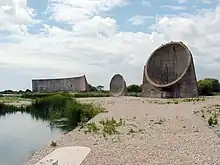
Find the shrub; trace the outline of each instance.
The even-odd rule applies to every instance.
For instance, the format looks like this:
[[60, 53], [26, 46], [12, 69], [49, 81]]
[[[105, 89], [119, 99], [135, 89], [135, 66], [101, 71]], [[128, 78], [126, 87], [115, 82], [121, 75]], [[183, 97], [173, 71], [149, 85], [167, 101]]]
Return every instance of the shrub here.
[[77, 123], [86, 122], [99, 113], [104, 111], [105, 110], [101, 107], [96, 106], [92, 104], [81, 103], [72, 97], [68, 95], [56, 94], [57, 95], [45, 96], [40, 98], [36, 98], [31, 105], [30, 105], [26, 107], [17, 107], [12, 105], [0, 104], [0, 114], [20, 111], [25, 112], [31, 114], [34, 118], [39, 119], [46, 120], [50, 121], [51, 124], [56, 126], [62, 124], [64, 129], [70, 130], [74, 128], [79, 124]]
[[199, 80], [198, 83], [198, 90], [200, 95], [206, 95], [210, 96], [214, 94], [215, 92], [219, 92], [219, 89], [220, 85], [218, 80], [216, 79], [211, 78], [207, 78], [203, 80]]
[[131, 84], [133, 85], [129, 85], [127, 88], [127, 90], [130, 94], [130, 92], [133, 93], [137, 93], [141, 92], [141, 86], [135, 84]]
[[94, 97], [110, 97], [110, 93], [108, 92], [80, 92], [82, 93], [77, 93], [73, 94], [73, 97], [77, 98], [81, 98]]

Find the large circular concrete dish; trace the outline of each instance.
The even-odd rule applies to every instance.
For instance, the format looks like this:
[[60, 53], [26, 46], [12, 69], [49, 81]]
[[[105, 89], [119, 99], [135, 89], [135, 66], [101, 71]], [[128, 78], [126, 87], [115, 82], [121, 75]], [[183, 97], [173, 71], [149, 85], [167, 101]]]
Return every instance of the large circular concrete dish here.
[[110, 92], [114, 95], [123, 95], [126, 87], [126, 84], [124, 79], [122, 75], [118, 74], [115, 74], [112, 78], [110, 82]]
[[180, 81], [186, 73], [191, 63], [192, 57], [190, 50], [181, 42], [172, 42], [165, 44], [156, 49], [150, 56], [147, 62], [145, 69], [145, 75], [150, 84], [156, 87], [160, 87], [160, 88], [164, 87], [168, 87], [173, 85]]

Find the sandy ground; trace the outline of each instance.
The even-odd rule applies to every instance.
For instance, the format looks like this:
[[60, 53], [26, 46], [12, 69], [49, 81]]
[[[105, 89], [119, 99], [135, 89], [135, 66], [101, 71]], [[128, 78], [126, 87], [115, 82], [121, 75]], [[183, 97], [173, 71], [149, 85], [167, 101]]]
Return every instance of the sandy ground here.
[[[220, 98], [218, 97], [210, 98], [203, 102], [193, 104], [193, 103], [168, 104], [161, 105], [149, 103], [146, 98], [121, 97], [119, 98], [100, 98], [82, 99], [82, 101], [90, 102], [100, 104], [106, 108], [108, 112], [97, 115], [92, 121], [99, 121], [104, 118], [114, 117], [116, 119], [122, 118], [125, 122], [125, 126], [119, 128], [120, 135], [108, 136], [107, 139], [100, 135], [90, 133], [86, 134], [81, 130], [76, 129], [58, 138], [57, 141], [58, 147], [63, 146], [73, 146], [77, 145], [90, 147], [91, 151], [85, 160], [81, 165], [165, 165], [191, 165], [195, 164], [200, 165], [220, 165], [220, 139], [200, 116], [194, 114], [194, 110], [199, 110], [204, 106], [216, 104], [220, 102]], [[48, 145], [37, 152], [24, 164], [26, 165], [33, 165], [39, 160], [55, 149]], [[163, 122], [159, 124], [156, 123], [159, 119]], [[132, 128], [133, 132], [130, 131]]]

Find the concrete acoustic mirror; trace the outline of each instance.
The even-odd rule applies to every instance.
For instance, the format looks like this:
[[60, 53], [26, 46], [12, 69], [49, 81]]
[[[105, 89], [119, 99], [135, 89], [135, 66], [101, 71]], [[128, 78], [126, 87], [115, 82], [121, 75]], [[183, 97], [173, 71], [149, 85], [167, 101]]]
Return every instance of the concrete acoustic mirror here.
[[191, 53], [187, 46], [181, 42], [170, 42], [161, 46], [154, 51], [150, 56], [144, 68], [143, 78], [142, 91], [142, 97], [161, 98], [179, 98], [194, 97], [198, 97], [198, 91], [197, 82], [194, 65], [193, 58]]
[[127, 90], [126, 83], [122, 75], [118, 74], [115, 74], [112, 78], [110, 82], [110, 92], [112, 96], [123, 96], [127, 95]]

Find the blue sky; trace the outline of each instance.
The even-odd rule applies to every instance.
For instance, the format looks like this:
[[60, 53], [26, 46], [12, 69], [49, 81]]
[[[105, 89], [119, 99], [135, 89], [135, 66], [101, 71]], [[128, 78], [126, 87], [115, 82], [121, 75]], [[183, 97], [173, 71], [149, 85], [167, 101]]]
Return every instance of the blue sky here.
[[0, 74], [3, 79], [0, 83], [0, 90], [9, 89], [22, 89], [31, 88], [31, 78], [45, 78], [78, 76], [84, 74], [86, 75], [89, 82], [94, 85], [102, 84], [108, 89], [110, 79], [115, 73], [119, 73], [123, 74], [128, 84], [136, 83], [138, 84], [142, 83], [143, 67], [152, 51], [162, 44], [171, 41], [182, 41], [189, 47], [193, 54], [196, 68], [197, 78], [212, 77], [220, 78], [219, 74], [215, 71], [220, 69], [219, 60], [220, 42], [220, 13], [219, 0], [171, 0], [167, 1], [161, 0], [154, 0], [150, 1], [142, 0], [83, 0], [79, 1], [73, 0], [19, 0], [15, 1], [9, 0], [1, 0], [0, 5], [0, 54], [1, 58], [0, 67]]

